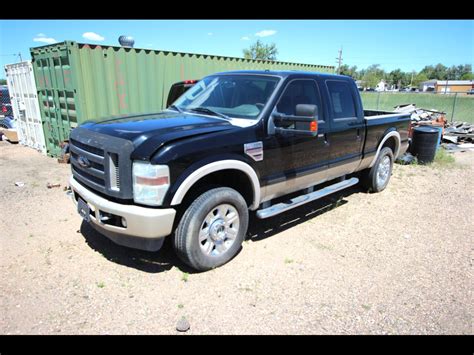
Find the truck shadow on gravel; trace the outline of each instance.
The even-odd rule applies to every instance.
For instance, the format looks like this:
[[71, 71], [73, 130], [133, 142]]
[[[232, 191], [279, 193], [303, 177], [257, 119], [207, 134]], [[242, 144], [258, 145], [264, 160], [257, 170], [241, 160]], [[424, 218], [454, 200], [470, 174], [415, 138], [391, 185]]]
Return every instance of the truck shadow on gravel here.
[[[166, 238], [162, 248], [157, 252], [150, 252], [133, 249], [117, 245], [95, 230], [87, 223], [83, 221], [81, 225], [80, 232], [84, 237], [87, 244], [94, 250], [103, 255], [106, 259], [115, 263], [149, 273], [158, 273], [170, 270], [173, 267], [177, 267], [180, 271], [192, 274], [197, 272], [185, 264], [175, 255], [172, 245], [171, 237]], [[257, 242], [289, 229], [334, 209], [347, 203], [346, 197], [355, 193], [364, 192], [358, 185], [341, 191], [321, 199], [293, 209], [274, 217], [262, 220], [257, 218], [254, 212], [250, 213], [249, 228], [246, 236], [246, 240]]]
[[246, 240], [254, 242], [257, 242], [294, 227], [343, 205], [349, 202], [345, 198], [355, 193], [366, 193], [365, 190], [358, 185], [351, 187], [293, 209], [279, 215], [266, 219], [258, 219], [254, 213], [250, 214], [249, 227]]
[[156, 252], [150, 252], [129, 248], [116, 244], [92, 228], [88, 223], [83, 221], [81, 225], [80, 232], [84, 237], [87, 244], [94, 250], [100, 253], [107, 259], [115, 263], [149, 273], [158, 273], [170, 270], [174, 266], [184, 272], [190, 273], [194, 273], [195, 271], [182, 262], [174, 253], [171, 243], [171, 238], [166, 238], [162, 248]]

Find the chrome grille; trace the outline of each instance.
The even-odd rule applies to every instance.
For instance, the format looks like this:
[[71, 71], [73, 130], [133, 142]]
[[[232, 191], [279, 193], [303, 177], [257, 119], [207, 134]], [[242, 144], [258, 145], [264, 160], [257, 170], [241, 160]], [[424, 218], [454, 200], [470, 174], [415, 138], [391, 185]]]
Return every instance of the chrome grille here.
[[[91, 146], [85, 144], [73, 139], [70, 139], [71, 162], [72, 166], [73, 174], [75, 173], [85, 180], [94, 185], [95, 188], [105, 188], [106, 184], [106, 177], [104, 165], [104, 150]], [[85, 161], [89, 164], [85, 166], [80, 163]]]
[[133, 144], [129, 141], [124, 139], [102, 134], [79, 127], [74, 129], [71, 133], [69, 141], [70, 147], [70, 159], [73, 176], [81, 183], [99, 192], [115, 197], [128, 199], [132, 198], [131, 169], [131, 163], [130, 156], [133, 149]]
[[70, 141], [73, 145], [82, 151], [88, 152], [88, 153], [96, 155], [102, 157], [104, 156], [104, 150], [99, 148], [88, 145], [87, 145], [76, 140], [71, 138]]

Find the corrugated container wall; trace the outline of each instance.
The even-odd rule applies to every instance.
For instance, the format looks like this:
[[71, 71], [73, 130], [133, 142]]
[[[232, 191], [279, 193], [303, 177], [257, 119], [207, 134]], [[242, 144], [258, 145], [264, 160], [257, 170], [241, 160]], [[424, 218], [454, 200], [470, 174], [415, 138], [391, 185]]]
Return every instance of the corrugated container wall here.
[[11, 100], [13, 115], [16, 120], [18, 137], [21, 144], [31, 147], [46, 155], [46, 148], [45, 139], [43, 131], [42, 120], [38, 103], [37, 92], [32, 64], [29, 60], [18, 63], [5, 65], [6, 78]]
[[86, 120], [95, 119], [106, 119], [114, 115], [160, 111], [164, 108], [170, 87], [174, 82], [190, 79], [199, 79], [212, 73], [231, 70], [258, 69], [281, 70], [296, 70], [333, 73], [335, 67], [270, 61], [249, 60], [237, 58], [130, 48], [76, 43], [70, 40], [60, 43], [41, 47], [31, 48], [31, 53], [38, 91], [38, 95], [48, 153], [53, 156], [57, 156], [61, 153], [60, 142], [68, 139], [70, 130]]

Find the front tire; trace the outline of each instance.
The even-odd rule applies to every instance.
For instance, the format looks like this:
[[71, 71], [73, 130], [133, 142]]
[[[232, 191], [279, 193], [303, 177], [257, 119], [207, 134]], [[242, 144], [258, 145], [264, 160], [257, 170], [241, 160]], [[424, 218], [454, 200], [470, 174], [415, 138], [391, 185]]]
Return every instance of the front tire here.
[[394, 159], [392, 150], [388, 147], [384, 147], [381, 151], [377, 159], [372, 168], [368, 169], [362, 173], [362, 184], [371, 192], [380, 192], [384, 190], [388, 184], [393, 169], [393, 165]]
[[210, 190], [200, 195], [185, 211], [177, 227], [174, 237], [174, 248], [179, 258], [186, 264], [199, 271], [203, 271], [215, 268], [226, 263], [234, 257], [240, 249], [248, 228], [248, 208], [245, 200], [240, 193], [233, 189], [225, 187], [218, 187]]

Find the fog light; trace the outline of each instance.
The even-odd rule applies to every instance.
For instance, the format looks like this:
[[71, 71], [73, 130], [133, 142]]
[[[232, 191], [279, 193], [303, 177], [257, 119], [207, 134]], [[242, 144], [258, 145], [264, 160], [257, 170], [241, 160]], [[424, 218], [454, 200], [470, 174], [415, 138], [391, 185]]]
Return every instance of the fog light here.
[[127, 223], [125, 218], [123, 216], [121, 219], [121, 222], [124, 228], [128, 227], [127, 226]]

